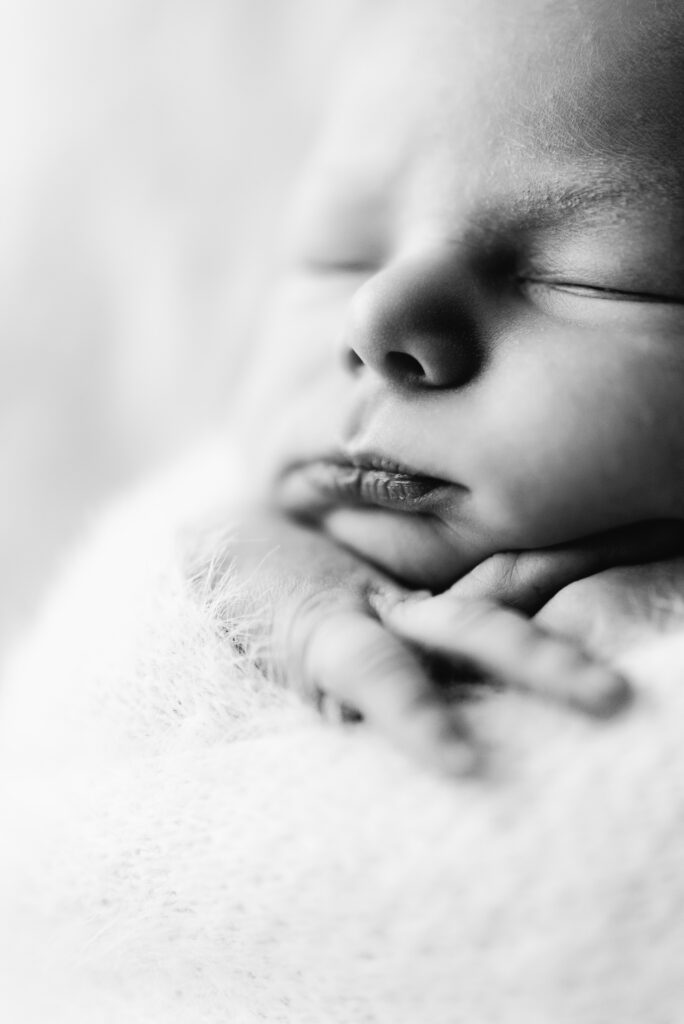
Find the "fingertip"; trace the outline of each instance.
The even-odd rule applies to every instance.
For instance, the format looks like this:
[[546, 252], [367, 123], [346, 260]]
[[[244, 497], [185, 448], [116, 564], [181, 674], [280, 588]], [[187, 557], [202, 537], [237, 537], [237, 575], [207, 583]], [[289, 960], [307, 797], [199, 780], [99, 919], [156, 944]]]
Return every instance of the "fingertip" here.
[[429, 590], [420, 590], [405, 592], [395, 590], [383, 589], [369, 595], [368, 602], [371, 609], [382, 621], [391, 621], [396, 614], [400, 615], [403, 610], [429, 598], [433, 596]]
[[595, 666], [593, 672], [587, 672], [586, 687], [580, 698], [576, 701], [583, 709], [600, 718], [610, 718], [626, 709], [633, 702], [633, 690], [628, 680], [623, 676], [601, 666]]

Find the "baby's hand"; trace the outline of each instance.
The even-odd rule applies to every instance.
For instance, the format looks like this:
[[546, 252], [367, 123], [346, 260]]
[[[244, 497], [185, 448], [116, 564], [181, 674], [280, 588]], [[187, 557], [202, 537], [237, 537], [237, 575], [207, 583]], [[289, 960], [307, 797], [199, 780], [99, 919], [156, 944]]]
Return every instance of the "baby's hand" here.
[[548, 698], [600, 717], [612, 714], [628, 701], [629, 686], [620, 675], [588, 655], [579, 644], [562, 635], [550, 631], [520, 612], [493, 598], [461, 598], [457, 586], [439, 595], [417, 594], [398, 601], [382, 598], [373, 602], [385, 624], [397, 635], [427, 651], [451, 662], [456, 666], [465, 664], [481, 675], [515, 689]]
[[615, 658], [632, 647], [645, 644], [665, 634], [684, 630], [684, 558], [679, 557], [638, 565], [617, 567], [575, 582], [555, 595], [536, 617], [540, 625], [561, 633], [583, 644], [584, 648], [601, 658]]
[[[250, 528], [251, 540], [231, 538], [223, 554], [214, 550], [207, 565], [214, 577], [211, 587], [219, 589], [221, 574], [242, 580], [242, 594], [253, 614], [245, 616], [245, 608], [236, 609], [235, 617], [242, 620], [240, 644], [254, 665], [298, 691], [321, 709], [364, 718], [400, 747], [428, 765], [453, 774], [467, 773], [475, 761], [476, 743], [469, 735], [459, 708], [431, 673], [426, 653], [507, 685], [603, 715], [617, 708], [627, 697], [626, 683], [616, 674], [584, 655], [576, 645], [547, 631], [520, 611], [502, 604], [488, 591], [496, 580], [485, 572], [469, 582], [467, 577], [440, 597], [413, 594], [364, 561], [311, 530], [273, 516]], [[538, 557], [529, 555], [532, 571], [517, 574], [518, 586], [501, 596], [525, 605], [520, 596], [539, 583]], [[561, 575], [566, 582], [574, 577], [567, 563]]]

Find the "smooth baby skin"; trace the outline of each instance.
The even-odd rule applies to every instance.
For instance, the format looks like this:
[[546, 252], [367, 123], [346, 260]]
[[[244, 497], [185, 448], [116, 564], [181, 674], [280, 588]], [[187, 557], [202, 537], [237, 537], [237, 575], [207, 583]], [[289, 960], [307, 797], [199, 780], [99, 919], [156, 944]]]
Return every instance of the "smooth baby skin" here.
[[[544, 547], [624, 524], [684, 514], [684, 477], [673, 470], [684, 457], [684, 131], [679, 113], [684, 95], [684, 16], [678, 4], [584, 1], [566, 10], [545, 0], [465, 2], [386, 5], [371, 23], [301, 193], [290, 268], [273, 315], [266, 367], [275, 387], [269, 410], [282, 409], [272, 453], [284, 507], [323, 522], [332, 535], [386, 569], [420, 586], [442, 587], [493, 552]], [[321, 479], [321, 466], [330, 463], [435, 479], [443, 485], [413, 501], [368, 481], [355, 491]]]
[[[289, 268], [273, 311], [251, 404], [274, 438], [268, 457], [280, 507], [324, 528], [344, 545], [407, 583], [443, 589], [472, 568], [495, 582], [477, 597], [517, 605], [517, 596], [487, 568], [541, 550], [550, 571], [541, 591], [611, 567], [614, 528], [649, 523], [658, 535], [665, 520], [681, 521], [684, 365], [682, 130], [677, 112], [682, 90], [682, 13], [675, 4], [583, 2], [566, 11], [551, 3], [444, 3], [383, 5], [364, 27], [330, 122], [301, 192]], [[428, 621], [385, 616], [379, 632], [362, 601], [352, 624], [341, 601], [345, 644], [330, 641], [332, 606], [323, 584], [319, 598], [327, 614], [317, 622], [308, 598], [306, 636], [321, 632], [313, 688], [329, 692], [381, 721], [408, 707], [442, 706], [440, 692], [393, 633], [430, 650]], [[477, 655], [496, 654], [501, 682], [510, 683], [549, 640], [530, 626], [518, 644], [495, 608], [489, 610]], [[556, 548], [562, 565], [569, 548], [604, 545], [604, 559], [564, 577], [548, 559]], [[474, 649], [463, 627], [472, 617], [459, 601], [451, 617], [450, 654], [456, 663]], [[387, 698], [386, 711], [344, 680], [367, 680], [368, 638], [372, 631], [374, 671]], [[556, 601], [552, 618], [537, 620], [584, 643], [571, 602]], [[654, 627], [648, 608], [659, 588], [647, 573], [632, 609]], [[586, 624], [604, 607], [601, 584], [585, 588]], [[545, 663], [551, 692], [568, 663], [563, 647]], [[633, 550], [634, 563], [678, 553]], [[414, 677], [411, 703], [391, 693], [404, 694], [407, 669]], [[530, 670], [524, 684], [535, 689], [541, 680]], [[312, 570], [311, 592], [321, 584]]]

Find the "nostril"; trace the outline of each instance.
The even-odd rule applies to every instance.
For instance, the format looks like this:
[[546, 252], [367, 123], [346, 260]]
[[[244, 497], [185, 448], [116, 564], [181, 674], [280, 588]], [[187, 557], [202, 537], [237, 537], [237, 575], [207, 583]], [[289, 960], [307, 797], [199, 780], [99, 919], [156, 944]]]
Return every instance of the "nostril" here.
[[398, 351], [390, 351], [385, 356], [385, 362], [386, 368], [390, 375], [397, 378], [416, 381], [425, 378], [425, 371], [420, 361], [413, 356], [407, 353]]
[[359, 356], [357, 352], [350, 348], [347, 348], [344, 352], [343, 358], [347, 369], [353, 372], [357, 370], [364, 365], [362, 358]]

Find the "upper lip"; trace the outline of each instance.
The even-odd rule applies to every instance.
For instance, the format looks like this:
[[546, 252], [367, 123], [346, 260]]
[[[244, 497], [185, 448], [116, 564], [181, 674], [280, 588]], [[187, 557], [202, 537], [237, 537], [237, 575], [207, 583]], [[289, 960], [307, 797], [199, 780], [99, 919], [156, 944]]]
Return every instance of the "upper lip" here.
[[404, 464], [377, 453], [358, 453], [329, 458], [329, 461], [336, 462], [342, 465], [349, 465], [364, 470], [377, 470], [418, 479], [428, 478], [427, 474], [419, 472]]

